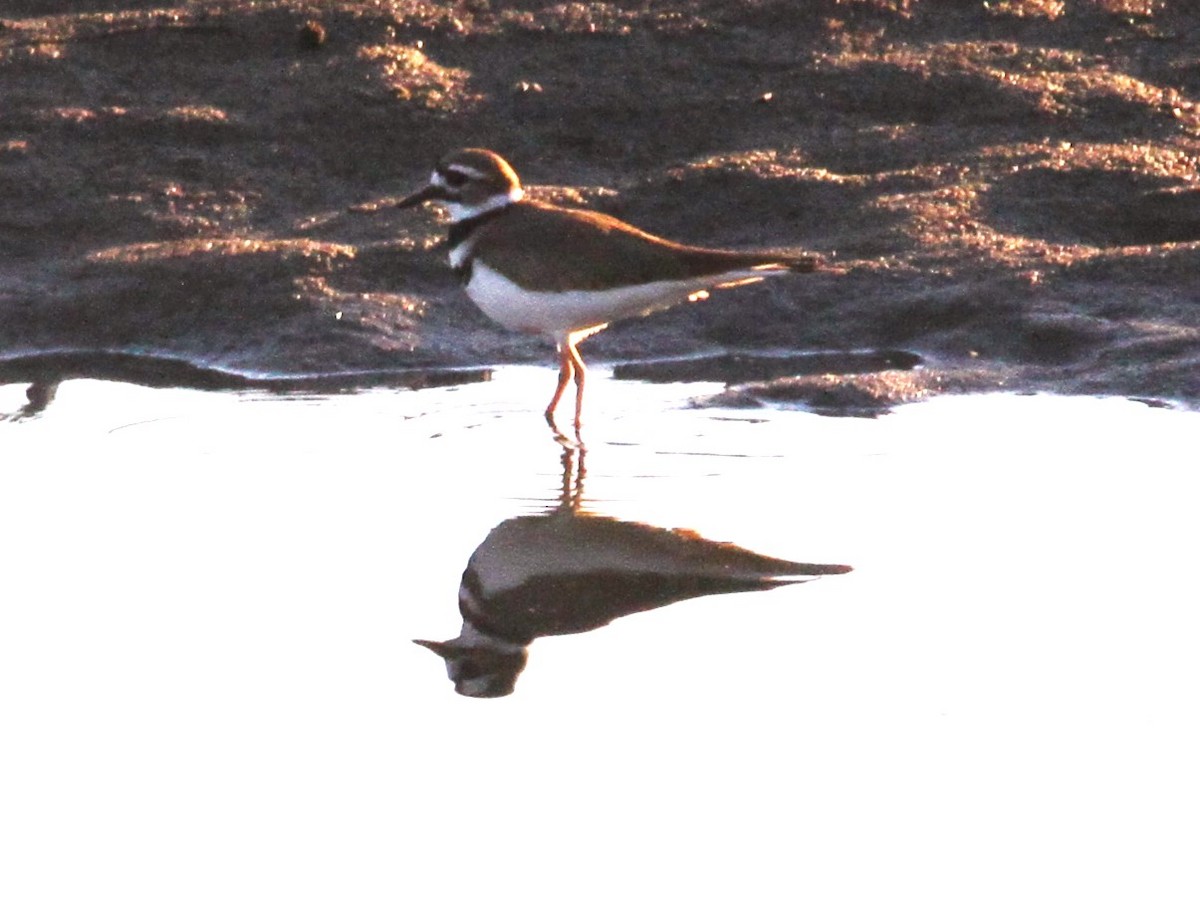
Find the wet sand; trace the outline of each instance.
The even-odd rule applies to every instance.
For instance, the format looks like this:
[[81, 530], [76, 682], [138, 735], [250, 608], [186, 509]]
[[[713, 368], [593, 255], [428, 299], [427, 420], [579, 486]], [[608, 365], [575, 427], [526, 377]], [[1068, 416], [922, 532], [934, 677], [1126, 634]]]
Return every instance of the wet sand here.
[[[919, 895], [923, 905], [1182, 905], [1192, 900], [1197, 747], [1188, 722], [1200, 681], [1190, 520], [1199, 508], [1200, 416], [1121, 400], [1004, 395], [934, 399], [873, 419], [834, 419], [785, 408], [690, 408], [723, 385], [614, 382], [598, 371], [591, 393], [582, 501], [591, 513], [660, 528], [681, 528], [787, 560], [851, 564], [853, 572], [777, 589], [693, 599], [619, 619], [590, 633], [537, 639], [511, 697], [485, 701], [457, 696], [438, 657], [410, 641], [452, 637], [461, 625], [455, 594], [469, 557], [501, 522], [554, 509], [563, 491], [563, 453], [537, 415], [551, 370], [510, 366], [483, 384], [331, 396], [169, 390], [84, 380], [66, 382], [43, 415], [0, 425], [5, 468], [4, 608], [0, 613], [0, 724], [7, 730], [0, 835], [10, 864], [0, 887], [6, 905], [75, 906], [109, 894], [126, 906], [468, 904], [519, 890], [526, 905], [690, 903], [880, 905]], [[25, 388], [0, 385], [0, 413], [21, 406]]]
[[[511, 160], [535, 197], [594, 208], [687, 243], [817, 253], [842, 270], [714, 295], [708, 302], [617, 327], [587, 342], [588, 356], [612, 362], [703, 353], [907, 351], [941, 373], [920, 395], [984, 387], [1136, 396], [1194, 404], [1200, 397], [1200, 203], [1196, 186], [1200, 139], [1200, 10], [1193, 4], [1144, 0], [1015, 0], [950, 4], [921, 0], [604, 3], [428, 3], [415, 0], [207, 0], [199, 2], [8, 0], [0, 14], [0, 356], [45, 373], [39, 357], [60, 352], [144, 356], [238, 376], [302, 376], [547, 362], [546, 342], [497, 330], [463, 296], [436, 245], [446, 228], [434, 215], [389, 211], [388, 204], [426, 179], [433, 162], [452, 147], [487, 145]], [[910, 401], [912, 383], [849, 377], [849, 396], [860, 398], [863, 385]], [[829, 390], [784, 383], [766, 394], [828, 398]]]

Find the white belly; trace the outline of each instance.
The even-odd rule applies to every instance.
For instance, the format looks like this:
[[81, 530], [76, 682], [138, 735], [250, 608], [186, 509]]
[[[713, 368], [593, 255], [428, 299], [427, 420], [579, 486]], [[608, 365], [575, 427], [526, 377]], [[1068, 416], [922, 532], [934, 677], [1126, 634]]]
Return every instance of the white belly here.
[[709, 284], [692, 281], [665, 281], [609, 290], [548, 292], [524, 289], [477, 260], [473, 264], [470, 281], [465, 288], [472, 301], [491, 319], [510, 330], [544, 334], [558, 338], [570, 333], [599, 328], [616, 319], [645, 314], [683, 302]]

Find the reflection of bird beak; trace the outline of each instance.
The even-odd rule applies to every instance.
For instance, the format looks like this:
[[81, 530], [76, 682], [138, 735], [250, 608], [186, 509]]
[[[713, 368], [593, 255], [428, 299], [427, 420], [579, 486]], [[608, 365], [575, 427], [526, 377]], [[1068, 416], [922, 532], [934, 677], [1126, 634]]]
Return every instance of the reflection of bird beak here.
[[441, 193], [441, 188], [433, 184], [429, 184], [423, 188], [407, 196], [396, 203], [395, 207], [400, 209], [412, 207], [419, 205], [424, 202], [437, 199], [443, 199], [444, 197]]
[[447, 642], [436, 642], [424, 640], [415, 640], [412, 642], [429, 649], [444, 659], [449, 659], [455, 655], [453, 647]]

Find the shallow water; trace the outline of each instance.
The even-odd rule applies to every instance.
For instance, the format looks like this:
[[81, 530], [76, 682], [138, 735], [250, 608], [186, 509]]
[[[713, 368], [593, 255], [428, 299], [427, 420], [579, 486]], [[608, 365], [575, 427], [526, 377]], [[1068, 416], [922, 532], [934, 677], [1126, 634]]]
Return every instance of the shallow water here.
[[[554, 509], [564, 489], [563, 454], [537, 413], [554, 380], [546, 369], [510, 368], [475, 386], [309, 398], [150, 389], [96, 381], [67, 381], [42, 416], [0, 424], [0, 452], [8, 475], [0, 540], [6, 588], [0, 614], [0, 722], [7, 740], [0, 794], [1, 902], [14, 906], [87, 905], [100, 895], [126, 906], [451, 906], [517, 894], [526, 905], [893, 905], [900, 898], [927, 906], [1195, 905], [1200, 749], [1194, 731], [1200, 637], [1194, 578], [1200, 416], [1113, 399], [998, 396], [937, 399], [873, 420], [825, 418], [790, 410], [689, 410], [687, 400], [718, 387], [609, 381], [599, 369], [589, 390], [585, 477], [565, 482], [590, 513], [661, 528], [682, 527], [789, 561], [852, 564], [854, 572], [780, 589], [697, 598], [623, 618], [592, 632], [536, 640], [511, 698], [459, 698], [438, 656], [409, 642], [458, 633], [457, 589], [467, 560], [497, 524]], [[23, 387], [2, 386], [0, 414], [25, 403]]]

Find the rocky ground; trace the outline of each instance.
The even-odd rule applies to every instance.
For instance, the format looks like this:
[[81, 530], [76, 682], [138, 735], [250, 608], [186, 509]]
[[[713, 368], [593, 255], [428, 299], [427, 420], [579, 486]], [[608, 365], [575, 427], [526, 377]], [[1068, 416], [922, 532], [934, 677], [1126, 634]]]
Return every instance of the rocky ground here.
[[1200, 5], [1177, 0], [666, 0], [600, 3], [384, 0], [196, 0], [173, 5], [143, 0], [5, 0], [0, 22], [0, 379], [49, 381], [67, 374], [128, 374], [141, 381], [229, 384], [354, 373], [435, 380], [439, 370], [551, 358], [547, 343], [497, 329], [466, 300], [434, 247], [444, 230], [433, 212], [353, 213], [415, 188], [446, 149], [481, 144], [505, 154], [537, 195], [598, 208], [670, 237], [708, 245], [810, 249], [840, 269], [716, 294], [709, 301], [613, 328], [586, 343], [591, 360], [644, 361], [623, 369], [644, 378], [719, 376], [732, 382], [724, 401], [786, 400], [855, 413], [943, 391], [1001, 387], [1128, 395], [1195, 405], [1200, 399]]

